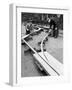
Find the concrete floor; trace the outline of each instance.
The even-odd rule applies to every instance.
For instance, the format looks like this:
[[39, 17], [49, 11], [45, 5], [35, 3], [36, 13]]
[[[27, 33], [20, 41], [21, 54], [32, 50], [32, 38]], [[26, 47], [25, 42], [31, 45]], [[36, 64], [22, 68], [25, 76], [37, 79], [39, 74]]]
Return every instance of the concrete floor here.
[[[46, 73], [45, 72], [41, 72], [36, 65], [34, 61], [35, 61], [35, 60], [30, 52], [28, 52], [24, 53], [25, 48], [26, 48], [28, 47], [24, 47], [22, 44], [21, 49], [21, 75], [22, 77], [26, 77], [41, 76], [46, 76]], [[45, 45], [46, 50], [52, 55], [59, 61], [62, 63], [63, 63], [63, 38], [64, 37], [60, 36], [57, 38], [49, 37], [49, 38]], [[41, 47], [37, 45], [39, 44], [36, 44], [43, 39], [43, 37], [48, 33], [42, 32], [41, 33], [41, 34], [33, 36], [33, 40], [28, 41], [29, 44], [34, 48], [34, 47], [38, 49], [39, 48]], [[25, 29], [24, 31], [25, 27], [23, 25], [22, 28], [22, 35], [25, 34]]]

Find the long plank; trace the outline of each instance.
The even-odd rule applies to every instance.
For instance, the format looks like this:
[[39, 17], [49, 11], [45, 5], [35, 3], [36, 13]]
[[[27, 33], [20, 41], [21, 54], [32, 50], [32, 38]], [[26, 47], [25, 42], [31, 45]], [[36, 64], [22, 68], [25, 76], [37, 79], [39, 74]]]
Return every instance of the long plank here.
[[[59, 73], [59, 75], [63, 75], [63, 64], [60, 63], [57, 59], [54, 58], [53, 56], [48, 53], [48, 52], [44, 52], [44, 53], [41, 52], [38, 54], [41, 55], [44, 59], [54, 70]], [[45, 57], [47, 57], [45, 58]], [[46, 59], [46, 58], [48, 58]]]
[[47, 63], [43, 60], [45, 59], [43, 59], [37, 54], [33, 54], [33, 55], [35, 58], [37, 60], [47, 73], [53, 76], [58, 76], [58, 75]]

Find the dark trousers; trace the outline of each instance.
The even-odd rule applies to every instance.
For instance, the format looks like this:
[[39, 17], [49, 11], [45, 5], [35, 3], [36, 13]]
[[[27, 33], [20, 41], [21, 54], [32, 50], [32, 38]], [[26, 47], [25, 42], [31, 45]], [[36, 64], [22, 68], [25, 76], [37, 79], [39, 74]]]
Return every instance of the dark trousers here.
[[59, 33], [59, 30], [54, 30], [53, 33], [53, 37], [57, 38]]

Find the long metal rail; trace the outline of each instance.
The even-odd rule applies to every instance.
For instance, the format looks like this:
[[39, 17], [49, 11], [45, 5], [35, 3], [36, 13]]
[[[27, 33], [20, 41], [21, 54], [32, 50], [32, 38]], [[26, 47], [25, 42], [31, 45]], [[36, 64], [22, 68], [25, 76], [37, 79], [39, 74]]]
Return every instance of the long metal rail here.
[[[49, 66], [57, 73], [57, 75], [62, 75], [63, 73], [62, 69], [63, 69], [63, 65], [59, 62], [52, 56], [49, 53], [44, 52], [44, 49], [43, 49], [43, 44], [46, 38], [48, 38], [48, 35], [51, 33], [51, 31], [49, 31], [48, 35], [45, 36], [43, 39], [41, 43], [41, 51], [42, 51], [43, 57], [46, 63], [48, 63]], [[49, 58], [49, 57], [51, 57]], [[52, 58], [50, 59], [50, 58]]]
[[60, 75], [48, 62], [47, 56], [45, 55], [43, 47], [43, 43], [44, 41], [48, 36], [50, 32], [43, 38], [43, 39], [41, 43], [41, 50], [46, 60], [45, 61], [57, 74]]

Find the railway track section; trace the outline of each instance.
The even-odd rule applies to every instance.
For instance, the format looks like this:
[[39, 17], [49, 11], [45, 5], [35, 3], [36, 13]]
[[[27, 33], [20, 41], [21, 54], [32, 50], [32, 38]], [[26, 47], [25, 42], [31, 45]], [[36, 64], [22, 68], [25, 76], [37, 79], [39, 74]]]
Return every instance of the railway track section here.
[[[33, 54], [33, 55], [35, 59], [38, 63], [43, 69], [41, 70], [45, 70], [45, 72], [49, 75], [54, 76], [58, 76], [63, 74], [63, 65], [51, 55], [46, 51], [44, 51], [43, 46], [43, 44], [46, 40], [47, 39], [50, 32], [43, 38], [43, 40], [41, 42], [41, 52], [37, 52], [33, 47], [32, 49], [32, 46], [28, 44], [29, 43], [25, 40], [24, 39], [28, 37], [28, 36], [32, 34], [25, 35], [27, 36], [22, 37], [23, 42], [32, 50]], [[37, 30], [36, 32], [38, 32]], [[34, 31], [33, 33], [35, 33]]]

